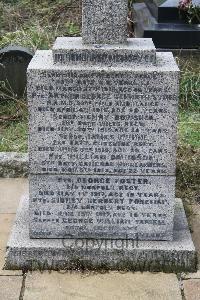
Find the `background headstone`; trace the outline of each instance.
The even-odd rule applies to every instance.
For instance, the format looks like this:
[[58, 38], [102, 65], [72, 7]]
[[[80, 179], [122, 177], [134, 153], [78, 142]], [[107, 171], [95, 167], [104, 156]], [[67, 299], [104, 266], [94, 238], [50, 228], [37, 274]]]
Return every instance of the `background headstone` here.
[[[145, 2], [133, 3], [134, 15], [134, 25], [135, 33], [136, 37], [141, 38], [152, 38], [156, 48], [177, 49], [198, 49], [200, 44], [200, 27], [197, 18], [193, 18], [194, 24], [189, 24], [186, 15], [184, 11], [182, 14], [178, 7], [179, 3], [179, 0], [143, 0]], [[193, 0], [192, 4], [196, 6], [200, 6], [200, 0]]]
[[28, 49], [18, 46], [9, 46], [0, 50], [0, 81], [4, 81], [6, 84], [6, 86], [11, 93], [12, 94], [19, 98], [25, 96], [26, 86], [27, 84], [26, 73], [28, 65], [33, 56], [33, 54]]

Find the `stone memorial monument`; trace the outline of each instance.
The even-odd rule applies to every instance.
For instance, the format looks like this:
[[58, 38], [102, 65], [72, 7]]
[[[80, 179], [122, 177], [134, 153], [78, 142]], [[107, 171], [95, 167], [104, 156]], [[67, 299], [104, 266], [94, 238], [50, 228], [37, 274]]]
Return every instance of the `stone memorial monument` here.
[[176, 123], [177, 119], [179, 70], [171, 53], [157, 53], [151, 39], [127, 39], [126, 30], [127, 0], [83, 0], [83, 23], [82, 38], [61, 37], [56, 40], [52, 50], [44, 51], [37, 51], [28, 68], [29, 133], [30, 187], [29, 198], [25, 195], [21, 202], [8, 246], [5, 268], [16, 268], [35, 269], [39, 267], [45, 269], [66, 269], [81, 266], [89, 268], [103, 267], [113, 269], [150, 270], [160, 271], [195, 270], [196, 262], [196, 255], [189, 231], [181, 200], [175, 200]]

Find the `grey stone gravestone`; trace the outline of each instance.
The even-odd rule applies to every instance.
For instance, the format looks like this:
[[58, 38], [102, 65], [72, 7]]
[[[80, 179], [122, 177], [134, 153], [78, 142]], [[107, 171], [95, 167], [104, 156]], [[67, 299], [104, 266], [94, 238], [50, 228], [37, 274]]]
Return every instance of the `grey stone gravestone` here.
[[96, 44], [100, 43], [105, 44], [125, 43], [126, 39], [127, 15], [127, 1], [117, 0], [113, 1], [107, 0], [83, 0], [83, 1], [82, 34], [83, 42], [87, 44]]
[[[52, 51], [38, 51], [28, 67], [28, 92], [30, 119], [29, 149], [30, 169], [30, 195], [22, 200], [15, 226], [9, 242], [6, 263], [7, 268], [18, 267], [34, 268], [33, 261], [45, 264], [44, 268], [60, 268], [71, 267], [75, 261], [93, 267], [103, 264], [111, 268], [118, 268], [162, 270], [195, 270], [195, 250], [188, 230], [183, 208], [180, 201], [175, 202], [176, 123], [177, 119], [179, 70], [171, 53], [157, 53], [151, 39], [126, 39], [124, 20], [122, 21], [118, 32], [113, 33], [113, 24], [106, 19], [107, 25], [103, 31], [99, 30], [104, 17], [103, 1], [83, 1], [83, 38], [57, 38]], [[128, 1], [116, 1], [123, 9], [117, 19], [123, 20]], [[115, 1], [104, 1], [105, 8], [110, 8], [109, 15], [113, 18], [111, 6]], [[88, 5], [96, 16], [91, 18], [86, 9]], [[117, 242], [121, 242], [123, 246], [119, 250]], [[174, 226], [174, 215], [176, 215], [176, 223]], [[101, 9], [103, 16], [98, 16]], [[138, 239], [137, 246], [133, 243]]]
[[0, 81], [1, 81], [5, 82], [6, 86], [8, 89], [9, 93], [13, 94], [17, 97], [22, 97], [25, 95], [26, 87], [27, 82], [26, 77], [27, 68], [33, 56], [33, 55], [28, 49], [18, 46], [9, 46], [0, 50]]

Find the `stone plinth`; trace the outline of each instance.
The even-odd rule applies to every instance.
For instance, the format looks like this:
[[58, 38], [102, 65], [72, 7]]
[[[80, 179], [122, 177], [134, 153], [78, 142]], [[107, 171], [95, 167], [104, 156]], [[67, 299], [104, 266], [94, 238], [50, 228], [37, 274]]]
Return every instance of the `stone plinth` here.
[[132, 67], [98, 67], [87, 64], [83, 66], [77, 65], [58, 65], [53, 63], [51, 51], [38, 51], [28, 68], [28, 95], [30, 116], [29, 120], [30, 128], [29, 147], [30, 169], [31, 174], [91, 174], [132, 175], [175, 175], [176, 146], [176, 131], [178, 100], [178, 89], [179, 71], [171, 53], [157, 53], [157, 65], [144, 65]]
[[128, 5], [128, 1], [124, 0], [83, 0], [82, 7], [83, 5], [82, 18], [82, 36], [84, 44], [112, 44], [125, 43], [127, 38], [127, 21]]
[[147, 271], [182, 272], [192, 272], [196, 271], [196, 254], [189, 230], [181, 199], [176, 199], [176, 204], [174, 222], [173, 241], [149, 241], [97, 239], [29, 239], [28, 223], [29, 219], [28, 198], [26, 195], [21, 202], [11, 236], [8, 242], [5, 269], [42, 270], [50, 270], [85, 269], [129, 270], [136, 271]]
[[143, 64], [144, 65], [156, 65], [156, 50], [154, 45], [151, 39], [128, 39], [127, 43], [110, 45], [109, 44], [97, 45], [91, 45], [83, 44], [81, 38], [58, 37], [52, 49], [53, 53], [53, 59], [54, 63], [65, 64], [70, 65], [81, 65], [85, 66], [85, 64], [91, 65], [102, 66], [109, 66], [107, 67], [116, 66], [129, 67]]
[[93, 175], [30, 175], [30, 238], [115, 238], [147, 240], [171, 240], [173, 236], [175, 177], [171, 176], [123, 176]]
[[[178, 99], [178, 69], [171, 53], [159, 53], [156, 57], [156, 64], [141, 64], [134, 67], [125, 65], [94, 65], [87, 62], [83, 64], [53, 64], [52, 51], [38, 51], [28, 68], [28, 92], [30, 117], [29, 122], [29, 143], [30, 175], [30, 237], [35, 238], [91, 237], [102, 238], [123, 238], [127, 237], [148, 240], [172, 240], [172, 235], [174, 208], [175, 165], [176, 153], [176, 130]], [[110, 47], [106, 52], [115, 53], [116, 47]], [[55, 45], [54, 50], [62, 48]], [[150, 53], [154, 51], [150, 40], [150, 45], [152, 49]]]

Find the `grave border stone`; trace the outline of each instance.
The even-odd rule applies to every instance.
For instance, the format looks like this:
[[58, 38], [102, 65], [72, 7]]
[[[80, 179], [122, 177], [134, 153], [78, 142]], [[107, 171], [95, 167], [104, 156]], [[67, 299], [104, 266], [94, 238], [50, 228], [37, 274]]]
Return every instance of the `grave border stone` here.
[[196, 272], [197, 268], [197, 254], [192, 240], [182, 202], [180, 199], [176, 199], [174, 234], [174, 241], [148, 241], [126, 240], [116, 239], [118, 240], [76, 239], [30, 239], [27, 225], [29, 216], [29, 199], [28, 195], [24, 195], [21, 200], [18, 210], [15, 223], [9, 240], [7, 246], [6, 259], [4, 269], [9, 270], [17, 270], [21, 269], [25, 271], [42, 270], [75, 270], [83, 268], [83, 270], [114, 270], [164, 272], [170, 273], [189, 272]]

